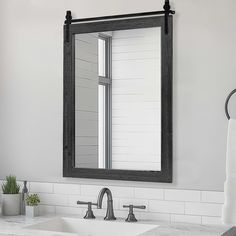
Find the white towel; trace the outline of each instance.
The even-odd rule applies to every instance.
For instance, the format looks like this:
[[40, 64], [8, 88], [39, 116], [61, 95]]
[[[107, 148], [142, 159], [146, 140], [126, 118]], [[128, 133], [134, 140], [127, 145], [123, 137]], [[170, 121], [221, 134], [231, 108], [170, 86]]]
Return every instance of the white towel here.
[[223, 206], [222, 217], [222, 219], [223, 223], [236, 225], [236, 121], [235, 119], [231, 119], [229, 120], [228, 131], [227, 143], [226, 164], [226, 180], [224, 184], [225, 202]]

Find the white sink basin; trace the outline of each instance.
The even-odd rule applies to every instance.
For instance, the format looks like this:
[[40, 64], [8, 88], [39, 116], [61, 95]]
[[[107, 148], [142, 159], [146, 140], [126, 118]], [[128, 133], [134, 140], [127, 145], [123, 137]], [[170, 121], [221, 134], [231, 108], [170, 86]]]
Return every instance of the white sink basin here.
[[120, 222], [114, 221], [92, 220], [79, 219], [73, 218], [66, 218], [63, 217], [59, 218], [55, 218], [51, 220], [26, 227], [26, 228], [36, 230], [40, 230], [61, 233], [70, 233], [75, 234], [81, 236], [137, 236], [156, 228], [158, 225], [145, 224], [135, 223]]

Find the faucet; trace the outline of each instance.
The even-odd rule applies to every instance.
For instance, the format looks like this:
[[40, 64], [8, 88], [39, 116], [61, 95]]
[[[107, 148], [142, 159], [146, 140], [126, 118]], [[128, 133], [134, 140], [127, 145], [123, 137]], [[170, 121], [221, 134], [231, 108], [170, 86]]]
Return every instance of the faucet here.
[[97, 208], [101, 209], [102, 207], [102, 202], [105, 192], [107, 196], [107, 210], [106, 215], [104, 219], [105, 220], [116, 220], [116, 217], [114, 216], [113, 205], [112, 193], [111, 193], [110, 189], [106, 188], [103, 188], [100, 192], [98, 196], [97, 207]]

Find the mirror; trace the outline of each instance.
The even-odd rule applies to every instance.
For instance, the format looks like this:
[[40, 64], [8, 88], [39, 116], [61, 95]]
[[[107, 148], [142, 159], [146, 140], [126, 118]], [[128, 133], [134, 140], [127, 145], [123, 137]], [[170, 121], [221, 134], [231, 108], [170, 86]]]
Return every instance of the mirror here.
[[[160, 143], [161, 137], [161, 69], [160, 61], [161, 55], [161, 32], [160, 27], [152, 27], [147, 28], [80, 34], [75, 34], [75, 130], [75, 167], [80, 168], [95, 168], [116, 169], [139, 170], [150, 170], [157, 171], [161, 170], [161, 147]], [[106, 149], [112, 150], [107, 153]]]
[[170, 182], [172, 177], [172, 77], [172, 19], [170, 15], [169, 25], [170, 33], [165, 35], [164, 28], [164, 17], [149, 17], [121, 20], [86, 23], [70, 25], [70, 41], [64, 43], [64, 169], [64, 176], [74, 177], [99, 178]]

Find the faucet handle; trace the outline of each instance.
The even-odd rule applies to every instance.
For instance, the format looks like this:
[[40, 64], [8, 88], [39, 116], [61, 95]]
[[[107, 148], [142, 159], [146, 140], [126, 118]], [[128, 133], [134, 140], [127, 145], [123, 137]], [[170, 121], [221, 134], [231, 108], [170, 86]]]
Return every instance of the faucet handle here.
[[98, 206], [97, 205], [96, 203], [81, 201], [77, 201], [77, 204], [80, 205], [88, 205], [88, 209], [85, 216], [84, 215], [84, 219], [95, 219], [95, 217], [92, 210], [92, 205]]
[[131, 208], [142, 209], [146, 209], [146, 206], [144, 205], [134, 205], [130, 204], [132, 205], [123, 205], [123, 208]]
[[137, 220], [133, 212], [133, 210], [134, 208], [139, 209], [146, 209], [146, 206], [144, 205], [123, 205], [123, 208], [129, 208], [129, 213], [127, 219], [124, 221], [129, 222], [137, 222]]
[[88, 202], [84, 201], [79, 201], [78, 199], [77, 204], [80, 205], [93, 205], [97, 206], [97, 203]]

